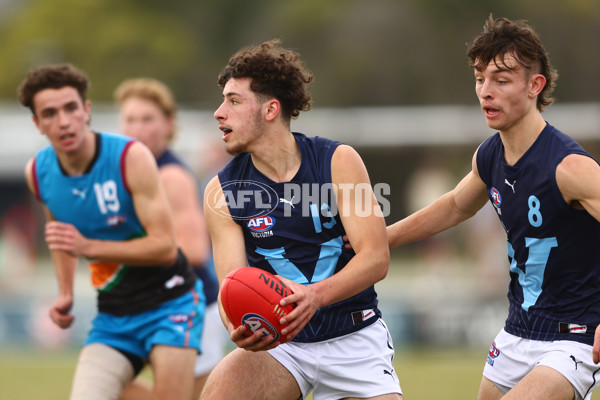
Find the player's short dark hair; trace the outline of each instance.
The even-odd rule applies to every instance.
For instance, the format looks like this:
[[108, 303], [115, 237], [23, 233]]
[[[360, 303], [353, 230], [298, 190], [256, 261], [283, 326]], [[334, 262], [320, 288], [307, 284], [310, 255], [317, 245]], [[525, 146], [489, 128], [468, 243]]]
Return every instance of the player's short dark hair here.
[[59, 89], [67, 86], [75, 88], [84, 103], [87, 97], [87, 90], [90, 84], [86, 75], [80, 70], [71, 64], [67, 63], [66, 64], [46, 65], [30, 70], [27, 75], [18, 88], [18, 97], [21, 104], [29, 108], [35, 116], [35, 111], [33, 101], [35, 94], [46, 89]]
[[279, 39], [274, 39], [257, 46], [253, 46], [242, 49], [232, 56], [218, 78], [218, 84], [222, 89], [230, 78], [251, 78], [250, 88], [253, 92], [265, 99], [272, 98], [279, 100], [282, 108], [282, 116], [288, 121], [299, 116], [300, 111], [308, 111], [311, 107], [311, 96], [306, 87], [313, 79], [313, 75], [307, 70], [301, 61], [299, 53], [292, 50], [281, 48]]
[[467, 54], [470, 66], [478, 70], [486, 69], [490, 62], [509, 54], [513, 56], [522, 67], [534, 73], [538, 73], [546, 77], [546, 84], [538, 96], [537, 101], [537, 107], [539, 111], [543, 111], [545, 107], [553, 103], [554, 99], [552, 95], [558, 76], [557, 71], [552, 67], [547, 53], [538, 35], [526, 21], [520, 20], [513, 22], [505, 18], [494, 19], [491, 14], [485, 23], [483, 32], [479, 34], [468, 48]]

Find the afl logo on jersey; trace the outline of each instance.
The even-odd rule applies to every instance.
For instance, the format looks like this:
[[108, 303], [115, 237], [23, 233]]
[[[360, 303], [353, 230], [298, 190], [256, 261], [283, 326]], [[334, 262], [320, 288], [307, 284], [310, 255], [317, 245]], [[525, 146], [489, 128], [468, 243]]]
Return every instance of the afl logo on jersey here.
[[115, 227], [120, 225], [126, 221], [126, 217], [122, 215], [110, 215], [106, 220], [107, 225], [110, 226]]
[[495, 207], [499, 208], [502, 202], [502, 200], [501, 196], [499, 192], [496, 188], [492, 187], [489, 191], [489, 196], [493, 203]]
[[250, 219], [247, 223], [247, 228], [255, 232], [260, 232], [272, 229], [275, 224], [275, 218], [268, 216], [257, 216], [259, 217], [254, 217]]

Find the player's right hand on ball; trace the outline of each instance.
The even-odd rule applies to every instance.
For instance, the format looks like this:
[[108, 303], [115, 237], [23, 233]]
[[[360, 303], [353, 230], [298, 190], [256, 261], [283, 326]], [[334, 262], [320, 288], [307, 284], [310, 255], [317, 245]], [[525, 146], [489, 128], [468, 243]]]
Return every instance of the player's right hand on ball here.
[[282, 336], [284, 336], [289, 340], [293, 339], [305, 326], [315, 314], [321, 306], [321, 300], [311, 286], [305, 286], [297, 283], [289, 279], [278, 276], [292, 291], [292, 294], [281, 300], [280, 305], [285, 306], [288, 304], [295, 304], [295, 308], [288, 314], [280, 319], [280, 323], [283, 325], [289, 324], [282, 330]]
[[70, 327], [73, 322], [75, 318], [70, 312], [73, 304], [72, 298], [60, 296], [57, 300], [56, 299], [50, 308], [49, 315], [53, 322], [59, 327], [64, 329]]

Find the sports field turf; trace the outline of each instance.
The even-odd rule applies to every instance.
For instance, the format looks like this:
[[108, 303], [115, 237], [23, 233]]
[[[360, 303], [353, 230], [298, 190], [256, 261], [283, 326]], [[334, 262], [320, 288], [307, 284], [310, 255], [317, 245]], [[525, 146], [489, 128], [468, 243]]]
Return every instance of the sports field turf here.
[[[475, 399], [481, 375], [486, 349], [473, 349], [463, 350], [453, 348], [449, 349], [424, 349], [399, 351], [395, 359], [395, 365], [407, 400], [458, 400]], [[31, 400], [35, 399], [56, 400], [64, 400], [68, 398], [70, 383], [76, 359], [76, 352], [69, 350], [55, 353], [37, 352], [33, 350], [0, 349], [0, 400]], [[597, 394], [592, 398], [600, 399]]]

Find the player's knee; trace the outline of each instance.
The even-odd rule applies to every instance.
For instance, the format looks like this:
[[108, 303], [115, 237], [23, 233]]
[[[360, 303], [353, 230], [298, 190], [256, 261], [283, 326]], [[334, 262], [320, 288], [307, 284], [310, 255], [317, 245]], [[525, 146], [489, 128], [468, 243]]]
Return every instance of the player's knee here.
[[93, 343], [83, 348], [80, 354], [75, 373], [70, 399], [73, 400], [119, 399], [120, 394], [126, 384], [130, 382], [134, 376], [134, 370], [129, 360], [120, 352], [108, 346], [97, 343]]

